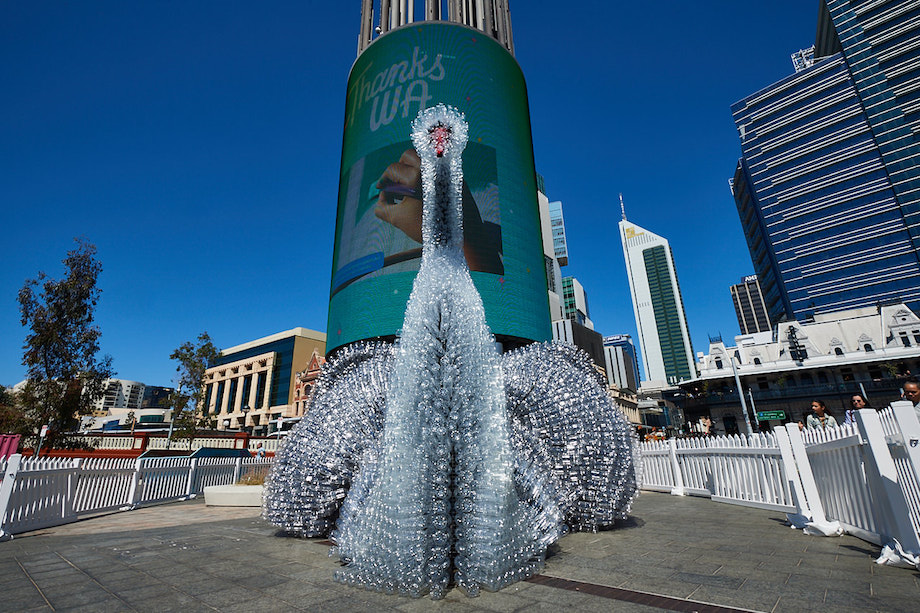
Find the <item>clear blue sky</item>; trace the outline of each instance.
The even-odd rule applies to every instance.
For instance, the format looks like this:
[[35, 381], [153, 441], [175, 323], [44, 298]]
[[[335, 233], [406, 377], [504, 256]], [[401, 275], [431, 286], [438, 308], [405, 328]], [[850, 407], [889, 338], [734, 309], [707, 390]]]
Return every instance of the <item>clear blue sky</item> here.
[[[98, 319], [104, 352], [112, 355], [118, 377], [169, 386], [174, 373], [169, 352], [206, 329], [220, 348], [299, 326], [325, 331], [346, 80], [356, 52], [360, 1], [85, 1], [77, 2], [0, 2], [0, 220], [0, 384], [11, 385], [24, 378], [17, 293], [24, 281], [42, 271], [61, 277], [61, 260], [77, 235], [96, 243], [103, 268]], [[793, 72], [789, 54], [813, 43], [819, 0], [661, 2], [654, 4], [530, 0], [513, 2], [512, 19], [517, 57], [528, 83], [537, 171], [544, 175], [549, 198], [563, 201], [571, 260], [562, 273], [578, 277], [588, 291], [592, 318], [601, 334], [636, 333], [616, 224], [620, 217], [617, 194], [623, 192], [630, 220], [671, 240], [695, 350], [707, 350], [709, 333], [731, 337], [739, 332], [727, 287], [753, 271], [728, 184], [741, 150], [728, 105]]]

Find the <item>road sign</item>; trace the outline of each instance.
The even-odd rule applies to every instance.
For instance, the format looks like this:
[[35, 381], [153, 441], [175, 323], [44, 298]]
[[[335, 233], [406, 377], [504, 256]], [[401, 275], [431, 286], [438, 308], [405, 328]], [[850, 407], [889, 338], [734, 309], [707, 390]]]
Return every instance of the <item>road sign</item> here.
[[757, 412], [756, 416], [758, 421], [781, 420], [785, 419], [786, 415], [784, 411], [779, 410], [777, 411], [761, 411]]

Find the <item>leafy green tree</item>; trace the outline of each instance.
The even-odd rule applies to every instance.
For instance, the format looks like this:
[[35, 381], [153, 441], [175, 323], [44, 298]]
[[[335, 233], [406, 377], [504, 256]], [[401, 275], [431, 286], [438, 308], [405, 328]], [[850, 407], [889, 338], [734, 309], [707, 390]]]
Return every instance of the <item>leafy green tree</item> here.
[[67, 434], [78, 428], [80, 416], [91, 412], [93, 402], [104, 394], [104, 381], [114, 375], [109, 355], [98, 360], [100, 331], [94, 323], [94, 313], [101, 291], [96, 284], [103, 267], [96, 257], [96, 247], [82, 239], [76, 239], [76, 246], [63, 261], [67, 275], [58, 281], [41, 272], [35, 279], [27, 280], [18, 295], [22, 325], [29, 330], [24, 343], [23, 365], [27, 367], [27, 384], [17, 396], [24, 416], [33, 432], [45, 423], [50, 427], [46, 443], [50, 447], [67, 445]]
[[202, 332], [195, 342], [186, 341], [169, 356], [176, 361], [176, 389], [169, 397], [169, 405], [172, 410], [172, 418], [175, 425], [172, 438], [193, 440], [198, 427], [213, 427], [207, 415], [198, 411], [204, 404], [205, 387], [204, 383], [205, 371], [221, 354], [212, 342], [207, 332]]
[[0, 433], [28, 435], [32, 433], [27, 420], [21, 408], [15, 395], [10, 389], [0, 386]]

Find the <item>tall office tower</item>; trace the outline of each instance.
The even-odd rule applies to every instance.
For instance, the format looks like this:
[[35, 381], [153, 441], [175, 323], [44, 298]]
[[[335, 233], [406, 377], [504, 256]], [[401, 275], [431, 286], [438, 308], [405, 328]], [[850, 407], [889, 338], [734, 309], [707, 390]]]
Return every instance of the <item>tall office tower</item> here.
[[568, 262], [567, 242], [566, 240], [564, 219], [561, 201], [549, 202], [549, 211], [551, 223], [552, 236], [555, 256], [558, 261], [560, 266], [566, 266]]
[[730, 289], [741, 333], [746, 334], [769, 331], [772, 329], [766, 305], [763, 298], [757, 275], [750, 275], [743, 278], [739, 284], [732, 285]]
[[642, 356], [647, 380], [673, 384], [683, 379], [689, 379], [696, 374], [693, 352], [672, 254], [668, 241], [626, 220], [625, 211], [619, 226]]
[[464, 112], [470, 137], [463, 158], [464, 187], [463, 192], [464, 253], [485, 309], [487, 324], [505, 349], [551, 338], [551, 322], [525, 79], [514, 57], [508, 0], [380, 0], [362, 0], [358, 54], [348, 80], [327, 332], [327, 356], [350, 343], [368, 339], [394, 339], [402, 326], [406, 305], [421, 259], [421, 188], [419, 159], [410, 141], [410, 125], [421, 110], [443, 103]]
[[920, 56], [920, 6], [916, 2], [833, 0], [821, 3], [813, 64], [731, 106], [741, 139], [743, 155], [734, 173], [733, 194], [772, 322], [901, 299], [914, 309], [920, 306]]
[[544, 180], [542, 175], [537, 174], [537, 197], [538, 201], [545, 268], [547, 280], [550, 317], [552, 321], [563, 319], [562, 298], [563, 286], [560, 265], [555, 252], [552, 222], [550, 212], [550, 204], [545, 192]]
[[639, 374], [636, 351], [630, 335], [626, 334], [605, 336], [603, 340], [608, 384], [612, 384], [622, 389], [626, 388], [634, 391], [638, 390]]
[[590, 313], [587, 300], [587, 295], [581, 283], [574, 277], [562, 277], [563, 313], [564, 318], [572, 320], [590, 329], [594, 330], [594, 325], [590, 318]]

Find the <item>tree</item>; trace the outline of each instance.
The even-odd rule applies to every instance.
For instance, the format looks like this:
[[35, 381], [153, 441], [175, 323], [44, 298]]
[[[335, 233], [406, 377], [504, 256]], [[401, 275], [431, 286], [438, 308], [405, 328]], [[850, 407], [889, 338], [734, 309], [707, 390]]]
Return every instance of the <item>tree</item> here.
[[28, 423], [15, 395], [12, 391], [0, 385], [0, 433], [11, 434], [18, 434], [27, 435], [32, 433]]
[[18, 295], [22, 325], [29, 330], [24, 343], [23, 365], [27, 367], [27, 382], [19, 395], [19, 403], [32, 431], [45, 424], [49, 425], [48, 447], [66, 445], [67, 433], [77, 430], [80, 415], [90, 413], [93, 402], [104, 394], [104, 381], [114, 375], [109, 355], [98, 360], [100, 331], [94, 323], [94, 312], [101, 292], [96, 283], [103, 267], [96, 258], [96, 247], [82, 239], [76, 239], [76, 246], [63, 261], [67, 271], [64, 279], [54, 280], [41, 271], [37, 278], [27, 280]]
[[177, 362], [176, 390], [169, 396], [169, 405], [172, 410], [172, 418], [176, 428], [173, 434], [173, 439], [186, 438], [193, 441], [197, 427], [208, 427], [212, 425], [203, 411], [199, 416], [199, 408], [203, 406], [205, 393], [204, 378], [206, 369], [220, 356], [220, 352], [212, 342], [206, 331], [198, 336], [196, 343], [186, 342], [172, 352], [169, 358]]

